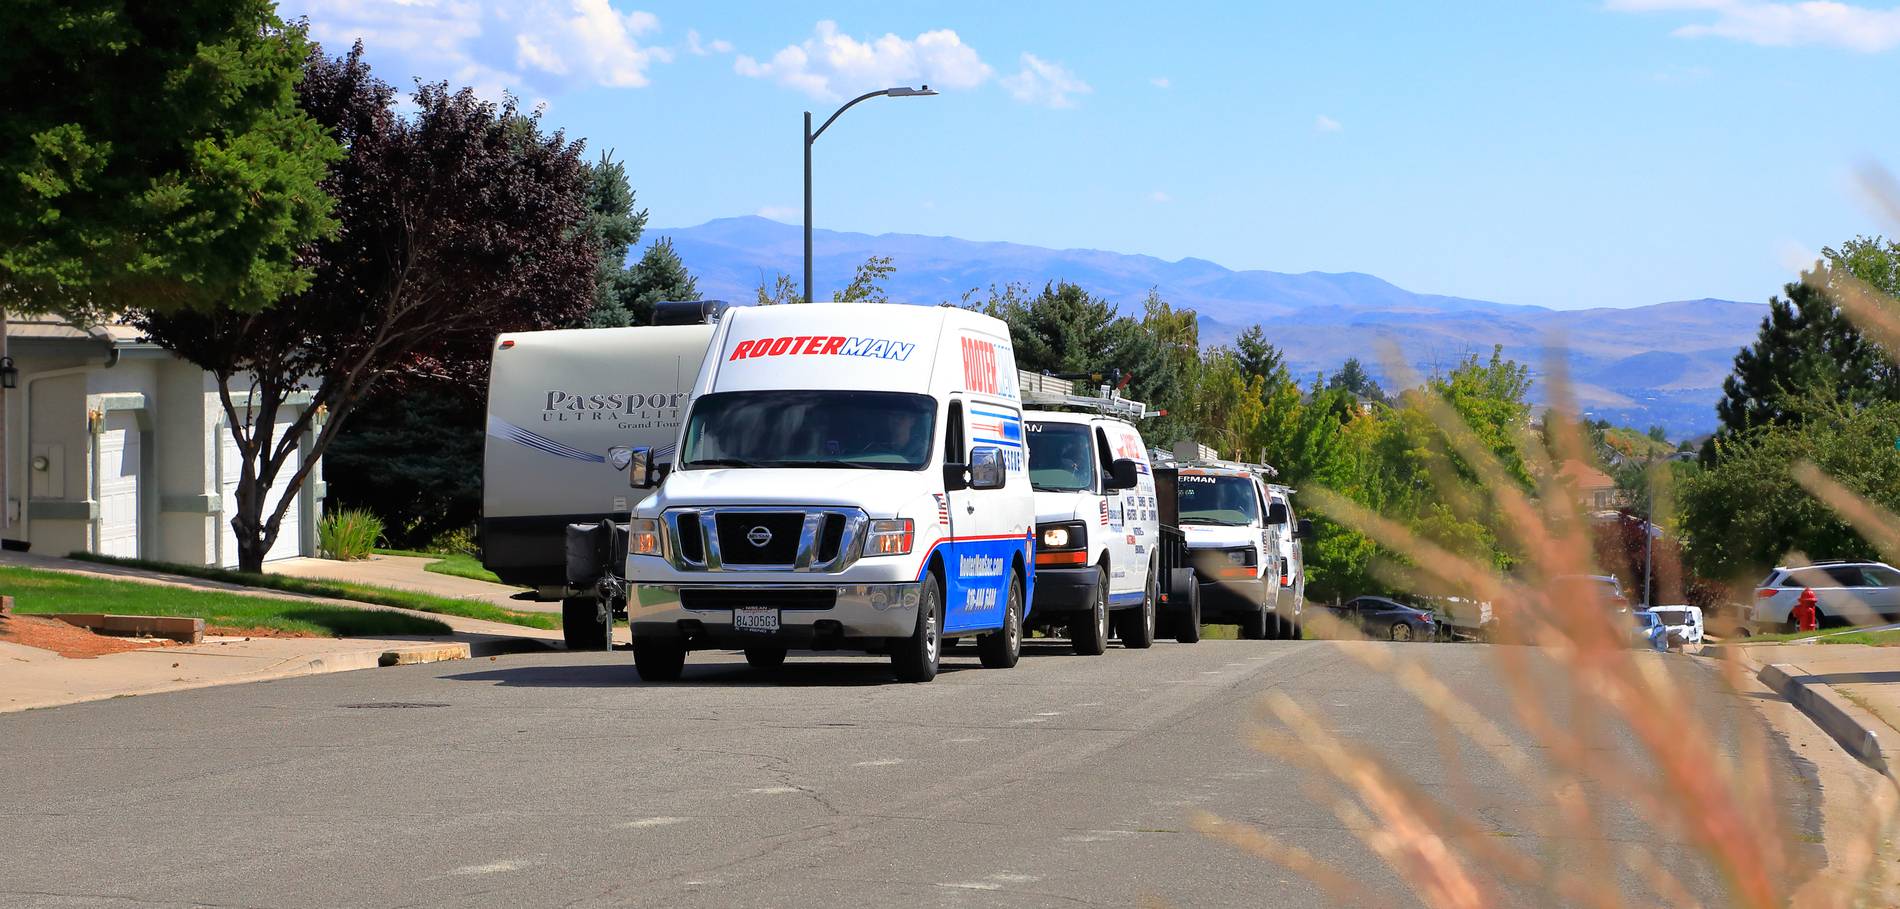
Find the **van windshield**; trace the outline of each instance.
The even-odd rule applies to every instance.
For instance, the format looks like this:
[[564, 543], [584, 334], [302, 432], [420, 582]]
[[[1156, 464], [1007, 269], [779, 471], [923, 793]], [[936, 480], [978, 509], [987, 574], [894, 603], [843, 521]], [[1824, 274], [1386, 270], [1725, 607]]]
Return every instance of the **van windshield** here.
[[1180, 524], [1205, 524], [1239, 526], [1259, 523], [1260, 515], [1254, 483], [1250, 478], [1238, 476], [1215, 476], [1183, 473], [1177, 477]]
[[877, 391], [771, 390], [715, 393], [696, 399], [689, 414], [679, 461], [682, 469], [723, 467], [764, 468], [794, 467], [917, 470], [929, 465], [937, 402], [927, 395]]
[[1094, 485], [1093, 442], [1089, 428], [1080, 424], [1028, 422], [1026, 426], [1029, 452], [1029, 470], [1032, 487], [1037, 490], [1072, 492], [1092, 489]]

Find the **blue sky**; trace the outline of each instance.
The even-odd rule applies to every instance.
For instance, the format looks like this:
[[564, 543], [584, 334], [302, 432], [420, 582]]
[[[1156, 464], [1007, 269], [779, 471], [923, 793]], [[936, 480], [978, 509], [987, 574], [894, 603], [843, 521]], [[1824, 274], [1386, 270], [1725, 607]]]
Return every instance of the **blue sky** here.
[[655, 228], [752, 213], [797, 223], [801, 196], [800, 111], [826, 116], [842, 97], [893, 84], [931, 83], [940, 97], [867, 101], [840, 120], [816, 145], [816, 224], [827, 229], [940, 235], [1212, 260], [1233, 268], [1370, 272], [1411, 290], [1564, 308], [1634, 305], [1705, 296], [1758, 301], [1777, 291], [1804, 253], [1884, 226], [1853, 183], [1854, 169], [1872, 160], [1900, 168], [1900, 6], [1722, 0], [1414, 3], [679, 3], [635, 0], [280, 0], [286, 17], [304, 16], [333, 53], [360, 35], [379, 74], [402, 86], [418, 75], [546, 103], [548, 122], [623, 160]]

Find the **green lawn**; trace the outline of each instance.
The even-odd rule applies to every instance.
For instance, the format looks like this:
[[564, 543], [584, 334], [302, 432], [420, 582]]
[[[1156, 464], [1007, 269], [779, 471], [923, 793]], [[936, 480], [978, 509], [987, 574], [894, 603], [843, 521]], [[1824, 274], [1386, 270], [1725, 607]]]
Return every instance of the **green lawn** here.
[[496, 575], [484, 568], [479, 559], [464, 553], [437, 553], [403, 550], [377, 549], [376, 554], [435, 559], [424, 567], [425, 571], [499, 584], [503, 583]]
[[439, 621], [398, 613], [241, 595], [234, 593], [170, 587], [84, 575], [0, 566], [0, 591], [14, 597], [16, 609], [22, 613], [106, 613], [203, 618], [208, 627], [239, 631], [266, 630], [316, 636], [446, 635], [452, 630]]
[[1785, 642], [1818, 637], [1817, 644], [1862, 644], [1880, 646], [1900, 644], [1900, 630], [1878, 631], [1845, 631], [1839, 627], [1817, 631], [1788, 633], [1758, 634], [1743, 638], [1739, 637], [1730, 639], [1731, 643], [1745, 644]]
[[408, 591], [349, 582], [307, 579], [282, 575], [258, 574], [145, 560], [116, 558], [89, 554], [73, 554], [73, 558], [107, 564], [122, 565], [228, 583], [340, 599], [347, 599], [440, 614], [519, 625], [548, 630], [561, 627], [560, 617], [556, 614], [510, 610], [483, 601], [449, 598]]

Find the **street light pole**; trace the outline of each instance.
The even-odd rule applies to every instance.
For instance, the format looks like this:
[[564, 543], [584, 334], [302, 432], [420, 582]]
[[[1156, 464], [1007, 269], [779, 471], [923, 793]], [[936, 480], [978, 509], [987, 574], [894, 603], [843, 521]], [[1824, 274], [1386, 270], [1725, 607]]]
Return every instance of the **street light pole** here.
[[899, 97], [931, 96], [938, 94], [924, 85], [919, 88], [895, 87], [866, 93], [848, 102], [836, 111], [814, 132], [811, 127], [811, 112], [804, 112], [804, 303], [812, 303], [813, 261], [812, 237], [813, 227], [812, 190], [812, 146], [822, 133], [844, 112], [862, 101], [878, 96]]

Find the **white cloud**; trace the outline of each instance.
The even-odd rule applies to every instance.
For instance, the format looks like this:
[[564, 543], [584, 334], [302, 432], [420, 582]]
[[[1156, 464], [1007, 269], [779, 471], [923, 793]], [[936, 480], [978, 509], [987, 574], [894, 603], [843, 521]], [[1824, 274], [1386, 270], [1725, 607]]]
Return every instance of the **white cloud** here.
[[1165, 76], [1158, 76], [1150, 79], [1151, 84], [1162, 89], [1167, 89], [1171, 87], [1171, 80]]
[[291, 0], [284, 5], [284, 15], [302, 14], [310, 18], [313, 36], [334, 55], [361, 38], [387, 80], [403, 86], [411, 76], [472, 86], [485, 96], [495, 97], [505, 90], [521, 94], [570, 85], [644, 87], [653, 65], [671, 61], [672, 52], [643, 42], [659, 30], [659, 19], [649, 12], [616, 10], [608, 0]]
[[734, 72], [753, 78], [768, 78], [818, 98], [836, 100], [855, 93], [892, 86], [927, 84], [939, 88], [961, 89], [977, 87], [989, 79], [993, 72], [973, 48], [963, 44], [956, 32], [946, 29], [924, 32], [909, 40], [890, 33], [863, 42], [839, 32], [836, 22], [827, 20], [817, 23], [813, 38], [785, 47], [763, 62], [745, 54], [735, 58]]
[[802, 209], [790, 206], [764, 206], [757, 210], [756, 216], [784, 223], [802, 224]]
[[1157, 190], [1148, 194], [1147, 198], [1149, 202], [1160, 204], [1171, 202], [1172, 198], [1169, 194], [1163, 191]]
[[1322, 133], [1336, 133], [1343, 131], [1343, 125], [1338, 121], [1326, 115], [1321, 114], [1316, 117], [1314, 124], [1315, 131]]
[[1021, 58], [1022, 68], [1017, 74], [999, 80], [1005, 89], [1018, 101], [1055, 108], [1066, 108], [1074, 105], [1071, 95], [1091, 93], [1092, 88], [1060, 64], [1044, 60], [1032, 54], [1022, 53]]
[[1607, 9], [1625, 12], [1688, 12], [1712, 14], [1712, 18], [1676, 28], [1671, 34], [1681, 37], [1719, 37], [1757, 45], [1782, 47], [1808, 45], [1834, 46], [1866, 53], [1878, 53], [1900, 47], [1900, 7], [1880, 9], [1827, 0], [1801, 0], [1797, 2], [1767, 2], [1763, 0], [1606, 0]]
[[721, 39], [705, 41], [696, 29], [689, 29], [686, 34], [687, 48], [688, 52], [696, 56], [705, 56], [715, 54], [723, 54], [731, 52], [734, 48], [731, 42]]

